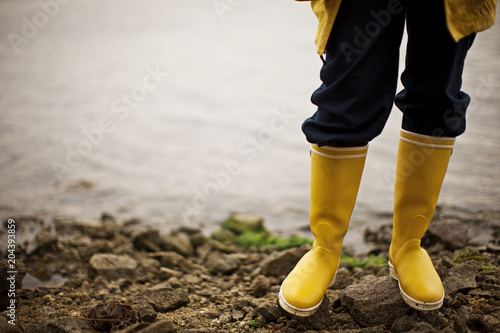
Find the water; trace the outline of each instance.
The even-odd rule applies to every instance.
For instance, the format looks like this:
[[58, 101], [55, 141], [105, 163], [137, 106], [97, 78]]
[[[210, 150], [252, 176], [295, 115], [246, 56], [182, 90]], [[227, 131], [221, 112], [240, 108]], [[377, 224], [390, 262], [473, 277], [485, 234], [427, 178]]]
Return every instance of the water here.
[[[38, 1], [5, 0], [0, 3], [0, 98], [0, 169], [0, 218], [31, 214], [45, 218], [68, 216], [84, 221], [96, 221], [103, 211], [111, 212], [121, 219], [136, 217], [165, 231], [182, 224], [202, 225], [208, 233], [232, 211], [256, 212], [264, 216], [269, 229], [283, 234], [302, 233], [308, 223], [309, 159], [308, 146], [300, 130], [301, 122], [315, 111], [308, 97], [318, 85], [321, 62], [315, 53], [313, 38], [317, 22], [307, 4], [288, 0], [270, 1], [258, 0], [237, 2], [224, 12], [216, 11], [213, 1], [170, 2], [157, 0], [73, 0], [50, 9], [52, 16], [45, 15]], [[464, 89], [472, 96], [467, 131], [458, 141], [440, 199], [441, 204], [473, 211], [499, 209], [500, 117], [498, 110], [500, 102], [500, 28], [496, 26], [478, 37], [468, 59], [464, 76]], [[372, 142], [361, 187], [346, 244], [355, 246], [360, 243], [363, 227], [386, 222], [392, 208], [392, 188], [400, 112], [395, 108], [382, 135]], [[26, 22], [39, 25], [30, 31]], [[13, 33], [22, 38], [11, 43]]]

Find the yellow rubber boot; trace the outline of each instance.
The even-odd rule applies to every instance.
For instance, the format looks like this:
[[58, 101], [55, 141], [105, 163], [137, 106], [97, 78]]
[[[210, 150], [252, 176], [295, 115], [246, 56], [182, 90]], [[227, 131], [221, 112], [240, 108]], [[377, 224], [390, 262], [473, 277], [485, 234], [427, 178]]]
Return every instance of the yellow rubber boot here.
[[311, 145], [311, 174], [310, 227], [315, 239], [312, 249], [303, 256], [292, 271], [283, 282], [279, 294], [279, 303], [282, 308], [293, 315], [304, 317], [311, 315], [319, 308], [327, 288], [334, 282], [334, 276], [337, 270], [344, 237], [348, 229], [349, 222], [355, 203], [367, 153], [368, 146], [360, 147], [342, 148]]
[[429, 311], [438, 309], [442, 306], [444, 298], [444, 291], [442, 283], [427, 252], [420, 245], [421, 239], [429, 226], [434, 213], [438, 198], [452, 152], [455, 138], [435, 137], [417, 134], [402, 130], [400, 136], [397, 159], [395, 186], [393, 234], [389, 254], [389, 261], [391, 276], [399, 281], [400, 292], [407, 304], [414, 309], [422, 311]]

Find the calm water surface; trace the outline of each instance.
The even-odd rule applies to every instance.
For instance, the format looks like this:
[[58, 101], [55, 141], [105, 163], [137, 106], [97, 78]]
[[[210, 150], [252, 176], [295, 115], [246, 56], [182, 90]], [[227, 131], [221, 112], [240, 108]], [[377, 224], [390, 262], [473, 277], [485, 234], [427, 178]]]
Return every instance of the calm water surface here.
[[[319, 84], [320, 62], [313, 43], [316, 21], [307, 4], [289, 0], [269, 1], [260, 0], [242, 1], [223, 12], [215, 10], [213, 1], [107, 0], [73, 0], [50, 9], [49, 17], [36, 1], [5, 0], [0, 2], [0, 188], [0, 218], [31, 214], [46, 218], [67, 216], [86, 221], [95, 221], [104, 210], [122, 219], [136, 217], [165, 231], [182, 224], [202, 225], [208, 233], [232, 211], [249, 211], [264, 215], [268, 229], [285, 234], [297, 233], [308, 224], [309, 158], [308, 146], [300, 130], [301, 122], [315, 111], [308, 97]], [[441, 204], [471, 211], [499, 209], [500, 121], [500, 27], [496, 26], [478, 37], [468, 59], [464, 76], [464, 89], [474, 98], [469, 110], [468, 130], [458, 141], [440, 199]], [[355, 211], [346, 244], [357, 246], [364, 227], [388, 221], [383, 216], [391, 212], [393, 179], [400, 115], [395, 108], [382, 135], [372, 142]]]

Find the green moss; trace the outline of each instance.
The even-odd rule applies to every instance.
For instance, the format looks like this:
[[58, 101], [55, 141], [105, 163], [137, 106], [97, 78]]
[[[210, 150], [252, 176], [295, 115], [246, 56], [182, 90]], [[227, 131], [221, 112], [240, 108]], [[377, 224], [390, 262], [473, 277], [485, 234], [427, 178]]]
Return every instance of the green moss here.
[[341, 255], [340, 262], [342, 263], [346, 263], [350, 264], [353, 268], [356, 267], [364, 268], [367, 264], [373, 263], [378, 265], [380, 266], [384, 266], [387, 264], [387, 260], [381, 257], [375, 256], [376, 255], [371, 255], [366, 259], [362, 261], [358, 261], [356, 258], [347, 256]]
[[285, 238], [273, 235], [271, 235], [268, 231], [258, 232], [249, 230], [243, 232], [237, 236], [236, 240], [236, 244], [244, 248], [255, 247], [260, 247], [268, 245], [276, 245], [281, 250], [287, 249], [300, 246], [304, 244], [311, 244], [314, 242], [307, 238], [300, 237], [296, 236], [287, 237]]
[[277, 246], [279, 250], [283, 250], [300, 246], [306, 244], [313, 244], [312, 239], [297, 236], [285, 237], [281, 237], [273, 235], [266, 229], [263, 223], [263, 219], [257, 215], [244, 213], [233, 213], [223, 222], [220, 229], [212, 233], [211, 237], [226, 245], [230, 245], [234, 244], [246, 249], [253, 247], [261, 247], [271, 245]]
[[234, 213], [229, 216], [222, 224], [222, 229], [229, 230], [237, 234], [240, 234], [247, 231], [265, 232], [266, 230], [263, 224], [263, 219], [259, 216], [253, 214], [241, 213]]
[[264, 326], [264, 324], [255, 320], [251, 320], [247, 322], [250, 327], [260, 328]]
[[454, 261], [455, 263], [460, 264], [464, 263], [465, 261], [474, 260], [480, 263], [484, 260], [484, 257], [480, 255], [478, 251], [476, 250], [465, 250], [455, 256]]
[[487, 266], [483, 265], [482, 268], [481, 272], [484, 273], [484, 272], [488, 272], [494, 269], [496, 267], [492, 266]]

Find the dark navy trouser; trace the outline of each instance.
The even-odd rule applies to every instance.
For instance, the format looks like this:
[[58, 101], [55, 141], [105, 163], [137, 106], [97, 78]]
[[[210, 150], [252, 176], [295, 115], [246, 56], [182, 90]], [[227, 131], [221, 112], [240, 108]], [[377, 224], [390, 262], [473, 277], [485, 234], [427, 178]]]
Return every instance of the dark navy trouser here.
[[[436, 136], [456, 137], [465, 131], [465, 111], [471, 98], [461, 90], [461, 79], [466, 55], [473, 42], [475, 35], [465, 37], [457, 43], [452, 38], [446, 26], [443, 0], [343, 0], [326, 48], [326, 58], [320, 74], [323, 84], [313, 94], [311, 100], [318, 108], [314, 115], [303, 122], [302, 129], [308, 141], [320, 145], [343, 146], [364, 145], [381, 133], [394, 103], [403, 113], [402, 128], [415, 133]], [[395, 96], [398, 76], [399, 51], [406, 21], [408, 38], [405, 70], [401, 78], [404, 89]]]

